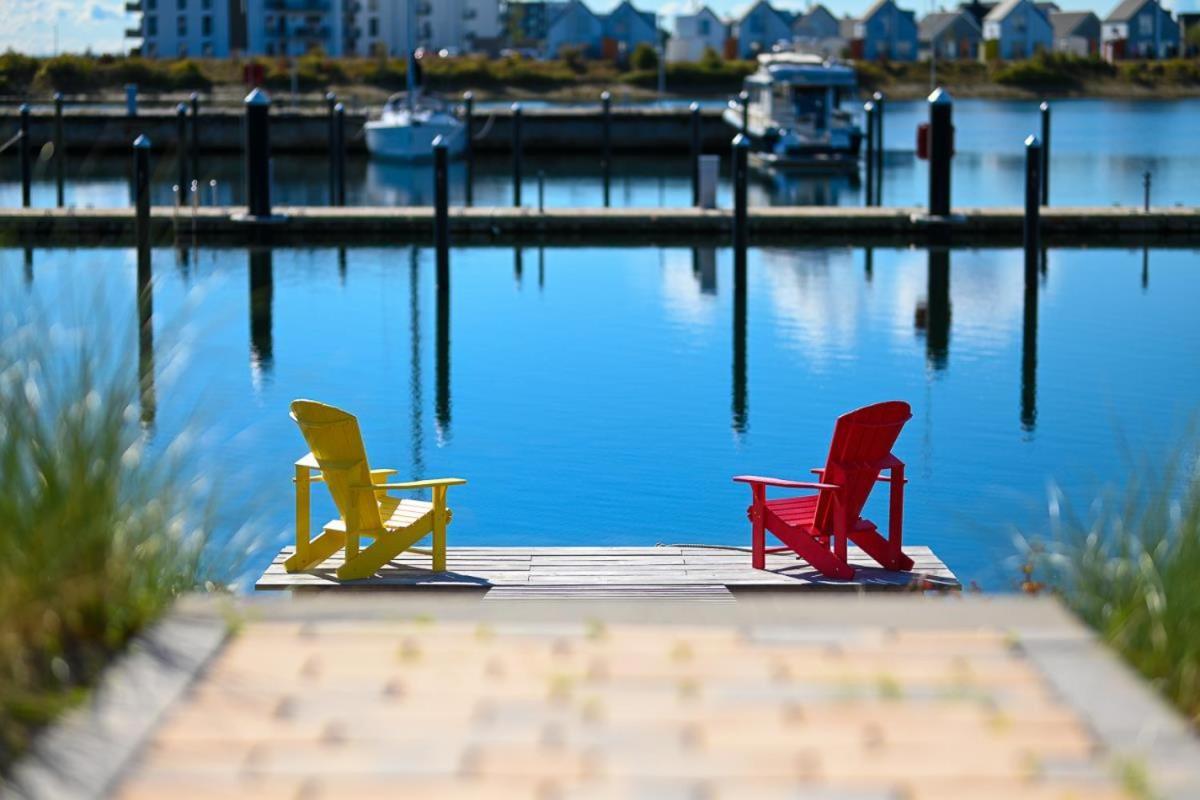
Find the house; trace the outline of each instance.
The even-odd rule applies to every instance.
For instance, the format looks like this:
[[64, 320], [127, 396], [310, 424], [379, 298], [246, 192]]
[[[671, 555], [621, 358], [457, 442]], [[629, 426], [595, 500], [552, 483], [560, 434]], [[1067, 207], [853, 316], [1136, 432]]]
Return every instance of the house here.
[[1101, 22], [1093, 12], [1058, 12], [1050, 14], [1050, 19], [1054, 32], [1054, 52], [1066, 53], [1082, 57], [1097, 56], [1100, 51]]
[[956, 11], [932, 13], [921, 19], [918, 28], [920, 46], [923, 56], [932, 57], [938, 60], [977, 60], [982, 40], [982, 32], [979, 25], [970, 13], [961, 9]]
[[1011, 60], [1027, 58], [1040, 51], [1050, 51], [1054, 44], [1054, 31], [1049, 19], [1043, 11], [1031, 0], [1005, 0], [987, 14], [983, 23], [984, 57], [988, 60]]
[[827, 57], [838, 57], [848, 47], [849, 39], [842, 36], [841, 21], [823, 5], [816, 5], [794, 20], [792, 28], [794, 46], [797, 51], [811, 53]]
[[740, 59], [754, 58], [758, 53], [769, 52], [779, 42], [790, 42], [792, 38], [792, 21], [789, 15], [772, 7], [766, 0], [759, 0], [738, 18], [735, 24], [736, 54]]
[[1179, 27], [1169, 11], [1163, 9], [1156, 0], [1123, 0], [1103, 21], [1101, 35], [1102, 50], [1105, 58], [1110, 61], [1128, 58], [1160, 58], [1172, 56], [1177, 52], [1180, 36]]
[[566, 0], [509, 0], [505, 5], [504, 28], [508, 46], [515, 48], [543, 50], [550, 24], [567, 5]]
[[647, 44], [657, 49], [659, 44], [656, 15], [652, 12], [643, 12], [636, 10], [628, 0], [624, 0], [607, 14], [601, 17], [603, 31], [602, 56], [609, 59], [625, 58], [640, 44]]
[[1200, 12], [1178, 12], [1177, 19], [1180, 31], [1180, 54], [1185, 57], [1194, 57], [1200, 54], [1200, 32]]
[[913, 12], [899, 8], [893, 0], [878, 0], [855, 25], [855, 37], [850, 46], [853, 57], [871, 60], [915, 61], [918, 53], [918, 29]]
[[556, 58], [566, 49], [580, 49], [585, 57], [598, 58], [602, 55], [604, 35], [604, 21], [580, 0], [570, 0], [551, 20], [546, 32], [544, 51], [546, 57]]
[[984, 2], [981, 0], [971, 0], [971, 2], [965, 2], [960, 4], [959, 9], [968, 13], [973, 17], [980, 28], [982, 30], [984, 20], [988, 13], [998, 5], [998, 2]]
[[698, 62], [709, 48], [719, 54], [723, 52], [728, 34], [728, 30], [725, 24], [706, 4], [686, 13], [681, 13], [674, 16], [674, 32], [667, 44], [666, 59], [671, 62]]

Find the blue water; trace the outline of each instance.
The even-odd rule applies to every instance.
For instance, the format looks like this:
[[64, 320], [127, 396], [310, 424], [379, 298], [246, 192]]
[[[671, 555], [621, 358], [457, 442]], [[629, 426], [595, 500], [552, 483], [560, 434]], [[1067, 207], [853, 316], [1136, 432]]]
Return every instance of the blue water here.
[[[449, 341], [438, 342], [432, 253], [392, 248], [285, 250], [251, 256], [242, 250], [154, 251], [154, 440], [159, 447], [190, 430], [194, 465], [219, 476], [226, 537], [243, 517], [251, 520], [263, 543], [245, 565], [255, 575], [292, 535], [291, 463], [306, 450], [286, 410], [292, 398], [309, 397], [345, 407], [359, 416], [374, 465], [397, 467], [402, 479], [459, 474], [471, 483], [452, 492], [451, 544], [652, 544], [656, 542], [748, 543], [747, 490], [729, 479], [742, 471], [801, 478], [822, 463], [835, 416], [865, 403], [895, 398], [911, 402], [914, 413], [895, 450], [908, 464], [907, 542], [930, 545], [964, 579], [998, 591], [1013, 585], [1014, 531], [1045, 532], [1047, 487], [1057, 481], [1081, 504], [1127, 475], [1129, 448], [1154, 460], [1174, 451], [1200, 401], [1200, 320], [1193, 309], [1200, 285], [1196, 251], [1051, 250], [1039, 294], [1036, 329], [1025, 314], [1021, 256], [1015, 251], [954, 251], [945, 267], [923, 250], [873, 250], [850, 250], [753, 249], [749, 256], [747, 321], [741, 332], [734, 325], [730, 252], [677, 249], [523, 249], [453, 250]], [[36, 250], [0, 250], [0, 312], [29, 311], [82, 328], [101, 345], [136, 323], [134, 254], [127, 250]], [[313, 507], [320, 522], [333, 514], [329, 500], [318, 490]], [[882, 522], [886, 493], [878, 492], [869, 510]], [[745, 372], [735, 370], [734, 351], [744, 341]], [[936, 298], [948, 282], [948, 306]], [[1036, 340], [1035, 363], [1024, 348]]]
[[[1200, 99], [1126, 101], [1075, 99], [1054, 101], [1050, 176], [1052, 205], [1142, 205], [1144, 176], [1149, 171], [1154, 205], [1200, 205], [1200, 152], [1193, 141], [1200, 126]], [[952, 195], [955, 206], [1022, 205], [1025, 137], [1041, 130], [1037, 101], [963, 100], [955, 104], [956, 147]], [[615, 157], [609, 203], [619, 207], [688, 206], [691, 202], [690, 167], [683, 144], [675, 153], [619, 154]], [[916, 125], [928, 117], [924, 101], [888, 102], [885, 123], [884, 205], [921, 206], [928, 202], [928, 168], [914, 153]], [[548, 206], [602, 206], [603, 200], [599, 154], [528, 153], [524, 161], [523, 204], [536, 206], [538, 173], [544, 173], [544, 203]], [[348, 164], [347, 202], [352, 205], [432, 204], [432, 167], [388, 164], [357, 157]], [[748, 193], [751, 205], [863, 205], [865, 192], [859, 176], [779, 177], [755, 173]], [[122, 156], [72, 156], [69, 160], [65, 203], [86, 208], [129, 205], [129, 158]], [[328, 203], [327, 158], [281, 155], [275, 157], [273, 194], [276, 204], [323, 204]], [[478, 205], [512, 205], [511, 163], [507, 155], [497, 154], [478, 160], [473, 201]], [[201, 203], [212, 203], [207, 181], [216, 179], [219, 204], [245, 203], [239, 156], [204, 156], [200, 168], [205, 188]], [[178, 170], [171, 152], [154, 154], [154, 203], [171, 205]], [[20, 205], [20, 191], [15, 155], [0, 157], [0, 206]], [[33, 206], [51, 206], [56, 202], [52, 164], [39, 161], [34, 170]], [[466, 173], [462, 162], [451, 167], [452, 203], [464, 201]], [[724, 206], [731, 204], [728, 181], [722, 180], [717, 201]]]

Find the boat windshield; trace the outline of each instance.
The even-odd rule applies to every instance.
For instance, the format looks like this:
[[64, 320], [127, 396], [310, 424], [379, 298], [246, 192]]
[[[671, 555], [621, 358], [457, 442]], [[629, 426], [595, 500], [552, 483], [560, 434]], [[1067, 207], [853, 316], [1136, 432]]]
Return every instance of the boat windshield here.
[[792, 90], [792, 106], [796, 123], [811, 127], [816, 130], [824, 130], [827, 126], [829, 114], [828, 106], [831, 101], [827, 87], [795, 86]]

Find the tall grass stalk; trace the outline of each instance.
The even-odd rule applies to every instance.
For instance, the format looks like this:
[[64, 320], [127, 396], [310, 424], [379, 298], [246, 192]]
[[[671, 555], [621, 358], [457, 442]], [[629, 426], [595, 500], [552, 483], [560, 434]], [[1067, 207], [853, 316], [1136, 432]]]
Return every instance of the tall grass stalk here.
[[1051, 497], [1051, 516], [1054, 538], [1036, 561], [1044, 568], [1047, 581], [1071, 608], [1188, 717], [1194, 725], [1200, 727], [1200, 462], [1176, 461], [1159, 470], [1147, 465], [1130, 471], [1130, 484], [1123, 492], [1111, 492], [1100, 497], [1083, 516], [1074, 512], [1057, 490]]
[[0, 773], [28, 746], [36, 730], [82, 696], [114, 654], [169, 606], [176, 595], [200, 584], [205, 576], [204, 548], [210, 516], [201, 500], [202, 489], [184, 478], [176, 446], [148, 448], [147, 434], [139, 423], [137, 369], [111, 362], [100, 349], [71, 339], [60, 329], [36, 326], [10, 327], [0, 335]]

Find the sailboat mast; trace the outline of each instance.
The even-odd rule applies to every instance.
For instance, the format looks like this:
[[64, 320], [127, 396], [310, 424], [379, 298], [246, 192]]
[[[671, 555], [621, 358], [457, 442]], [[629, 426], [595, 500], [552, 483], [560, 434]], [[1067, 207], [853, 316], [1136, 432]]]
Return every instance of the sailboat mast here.
[[415, 77], [415, 66], [416, 66], [414, 29], [415, 25], [414, 4], [417, 0], [404, 0], [405, 8], [406, 51], [408, 61], [406, 67], [406, 104], [410, 112], [414, 109], [416, 84]]

